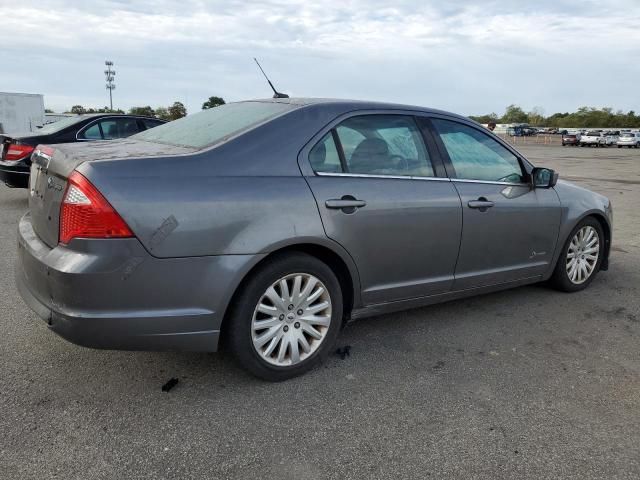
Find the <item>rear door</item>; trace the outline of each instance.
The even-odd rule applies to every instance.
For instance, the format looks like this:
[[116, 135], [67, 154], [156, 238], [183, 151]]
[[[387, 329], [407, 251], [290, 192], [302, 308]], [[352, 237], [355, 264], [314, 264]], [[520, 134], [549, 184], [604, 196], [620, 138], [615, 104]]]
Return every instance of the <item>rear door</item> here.
[[433, 118], [434, 133], [445, 158], [447, 170], [462, 202], [463, 224], [460, 252], [455, 272], [454, 290], [459, 290], [509, 282], [539, 276], [548, 270], [553, 256], [559, 231], [561, 215], [559, 198], [553, 189], [532, 189], [524, 162], [511, 150], [487, 133], [480, 127], [445, 118]]
[[355, 260], [360, 276], [363, 304], [374, 304], [446, 292], [451, 289], [462, 225], [461, 205], [457, 192], [448, 179], [435, 173], [441, 168], [426, 147], [422, 132], [411, 115], [359, 114], [342, 120], [320, 134], [301, 154], [301, 164], [316, 200], [327, 235], [345, 248]]

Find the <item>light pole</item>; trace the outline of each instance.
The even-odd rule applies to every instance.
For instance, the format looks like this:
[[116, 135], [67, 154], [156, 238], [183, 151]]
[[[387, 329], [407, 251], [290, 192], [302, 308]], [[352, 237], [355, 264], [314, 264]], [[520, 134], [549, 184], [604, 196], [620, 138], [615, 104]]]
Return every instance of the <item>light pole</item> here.
[[108, 60], [104, 62], [106, 67], [107, 65], [107, 70], [104, 71], [105, 76], [106, 80], [106, 87], [109, 91], [110, 103], [110, 110], [114, 111], [113, 110], [112, 92], [116, 87], [114, 81], [114, 77], [116, 73], [112, 68], [114, 64], [113, 65], [113, 61]]

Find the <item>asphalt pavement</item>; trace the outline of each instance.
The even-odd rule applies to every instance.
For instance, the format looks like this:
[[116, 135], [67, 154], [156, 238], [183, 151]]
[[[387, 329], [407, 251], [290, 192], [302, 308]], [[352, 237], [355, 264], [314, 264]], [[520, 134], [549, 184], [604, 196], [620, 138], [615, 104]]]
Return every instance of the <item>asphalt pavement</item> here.
[[[598, 149], [533, 145], [517, 147], [536, 164], [553, 167], [565, 178], [611, 197], [614, 207], [614, 239], [610, 270], [601, 273], [587, 291], [566, 295], [538, 285], [355, 322], [346, 328], [337, 345], [351, 347], [349, 357], [332, 356], [323, 367], [297, 379], [274, 385], [260, 381], [241, 371], [226, 354], [97, 351], [75, 346], [56, 336], [20, 299], [13, 282], [17, 221], [27, 208], [27, 191], [0, 188], [0, 479], [309, 478], [455, 478], [640, 479], [640, 150]], [[180, 380], [168, 393], [160, 388], [172, 377]]]

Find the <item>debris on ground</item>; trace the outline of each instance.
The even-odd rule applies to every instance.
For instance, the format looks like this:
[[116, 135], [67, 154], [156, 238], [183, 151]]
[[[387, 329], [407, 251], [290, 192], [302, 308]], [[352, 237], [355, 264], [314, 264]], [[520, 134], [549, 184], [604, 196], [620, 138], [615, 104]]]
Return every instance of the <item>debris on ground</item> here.
[[345, 346], [337, 349], [335, 353], [336, 355], [340, 356], [342, 360], [343, 360], [350, 355], [351, 345], [347, 345]]
[[162, 391], [165, 392], [169, 392], [174, 386], [178, 384], [179, 380], [178, 378], [172, 378], [166, 382], [162, 387]]

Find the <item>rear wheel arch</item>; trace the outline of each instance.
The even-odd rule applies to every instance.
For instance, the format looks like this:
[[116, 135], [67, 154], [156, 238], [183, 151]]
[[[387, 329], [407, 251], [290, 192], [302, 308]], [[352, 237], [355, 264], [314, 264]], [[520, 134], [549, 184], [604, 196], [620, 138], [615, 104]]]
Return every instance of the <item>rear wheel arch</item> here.
[[248, 281], [255, 273], [267, 263], [279, 257], [283, 257], [293, 253], [303, 253], [311, 256], [321, 261], [331, 269], [338, 279], [342, 291], [343, 301], [343, 324], [346, 323], [357, 301], [357, 293], [359, 286], [359, 281], [354, 277], [354, 273], [342, 256], [326, 246], [312, 243], [302, 243], [285, 246], [271, 252], [254, 265], [244, 276], [236, 288], [227, 306], [221, 326], [221, 338], [223, 343], [236, 301], [245, 287]]

